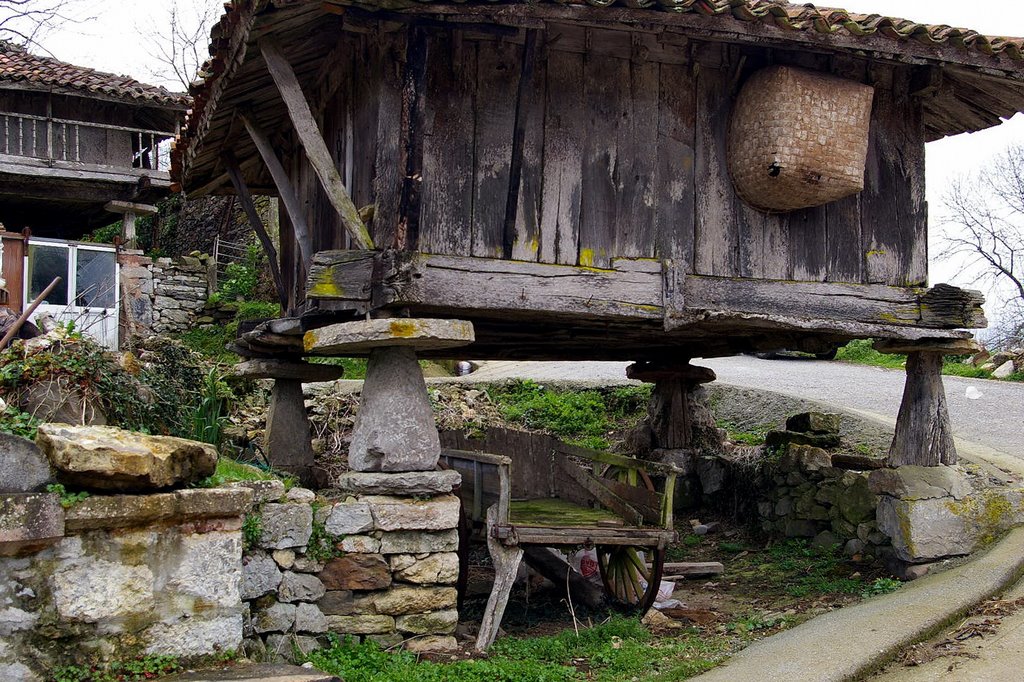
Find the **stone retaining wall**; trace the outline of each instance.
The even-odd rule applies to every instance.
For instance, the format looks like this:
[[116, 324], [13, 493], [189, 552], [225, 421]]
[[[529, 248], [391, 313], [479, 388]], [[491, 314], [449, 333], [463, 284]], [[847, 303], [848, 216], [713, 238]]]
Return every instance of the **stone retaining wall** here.
[[416, 472], [400, 474], [346, 474], [341, 478], [345, 499], [318, 502], [310, 491], [295, 488], [285, 493], [282, 485], [271, 482], [244, 484], [254, 487], [256, 504], [247, 521], [251, 543], [243, 557], [241, 596], [246, 602], [245, 653], [260, 660], [292, 660], [296, 651], [306, 652], [324, 645], [326, 633], [374, 640], [387, 647], [402, 644], [413, 650], [445, 650], [457, 647], [453, 634], [458, 621], [456, 584], [459, 572], [458, 545], [459, 500], [450, 492], [460, 479], [456, 472]]
[[209, 296], [209, 255], [185, 256], [177, 259], [161, 258], [154, 260], [137, 252], [122, 252], [118, 258], [121, 268], [122, 314], [122, 338], [150, 333], [179, 333], [194, 327]]
[[210, 489], [143, 495], [92, 496], [63, 509], [57, 495], [46, 492], [0, 495], [0, 679], [13, 682], [49, 679], [54, 666], [87, 663], [92, 656], [99, 660], [127, 659], [142, 654], [163, 654], [192, 657], [237, 650], [242, 641], [243, 607], [239, 597], [242, 513], [251, 505], [252, 493], [247, 490]]

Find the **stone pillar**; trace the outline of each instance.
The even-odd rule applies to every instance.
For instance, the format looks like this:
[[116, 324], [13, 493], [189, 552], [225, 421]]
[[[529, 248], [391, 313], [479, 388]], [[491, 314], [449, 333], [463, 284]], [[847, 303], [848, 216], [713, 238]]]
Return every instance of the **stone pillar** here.
[[311, 479], [314, 456], [310, 426], [304, 402], [301, 382], [295, 379], [276, 378], [274, 382], [269, 407], [264, 442], [267, 459], [274, 468], [292, 475], [307, 484]]
[[935, 466], [956, 464], [957, 458], [941, 375], [944, 354], [963, 354], [977, 352], [977, 344], [967, 338], [918, 342], [907, 342], [884, 340], [874, 343], [875, 349], [883, 353], [907, 353], [906, 371], [907, 379], [897, 420], [894, 438], [889, 451], [888, 466], [895, 467], [905, 465]]

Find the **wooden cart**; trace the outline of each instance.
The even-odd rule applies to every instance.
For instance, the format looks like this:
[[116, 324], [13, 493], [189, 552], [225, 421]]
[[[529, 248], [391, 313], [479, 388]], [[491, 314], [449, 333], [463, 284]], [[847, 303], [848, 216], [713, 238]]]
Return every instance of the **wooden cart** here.
[[[572, 446], [545, 435], [491, 428], [481, 440], [450, 432], [443, 435], [445, 444], [453, 447], [443, 450], [441, 464], [464, 475], [460, 492], [466, 517], [484, 529], [495, 569], [495, 582], [482, 624], [476, 647], [483, 650], [494, 640], [525, 545], [566, 548], [594, 547], [602, 582], [609, 601], [623, 608], [645, 610], [653, 604], [660, 584], [667, 545], [675, 540], [672, 509], [676, 476], [682, 471], [678, 467]], [[656, 488], [654, 480], [663, 481], [661, 492]]]

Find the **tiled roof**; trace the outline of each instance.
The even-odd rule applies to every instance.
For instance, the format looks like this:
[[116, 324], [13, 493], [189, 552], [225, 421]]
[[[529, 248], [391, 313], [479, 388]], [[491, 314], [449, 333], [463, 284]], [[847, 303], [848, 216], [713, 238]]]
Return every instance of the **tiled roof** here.
[[5, 41], [0, 41], [0, 85], [3, 81], [24, 82], [46, 87], [58, 87], [106, 96], [128, 101], [170, 106], [178, 108], [187, 106], [190, 100], [186, 94], [173, 93], [162, 87], [145, 84], [126, 76], [120, 76], [66, 63], [56, 59], [32, 54], [24, 48]]

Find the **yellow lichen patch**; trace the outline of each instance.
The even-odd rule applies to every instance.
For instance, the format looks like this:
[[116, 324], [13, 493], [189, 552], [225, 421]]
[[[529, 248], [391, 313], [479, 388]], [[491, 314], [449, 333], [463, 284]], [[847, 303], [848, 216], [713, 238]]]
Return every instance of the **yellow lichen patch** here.
[[305, 333], [303, 337], [303, 346], [305, 351], [308, 352], [312, 350], [316, 346], [318, 339], [315, 330], [310, 330]]
[[323, 271], [317, 279], [312, 285], [307, 293], [308, 296], [316, 298], [333, 297], [339, 298], [344, 297], [345, 293], [342, 287], [339, 287], [332, 277], [329, 269]]
[[594, 267], [594, 257], [595, 255], [593, 249], [581, 249], [579, 258], [579, 262], [580, 266], [587, 267]]
[[411, 338], [417, 335], [420, 331], [420, 327], [419, 323], [413, 320], [403, 319], [395, 319], [390, 322], [390, 334], [396, 338]]

